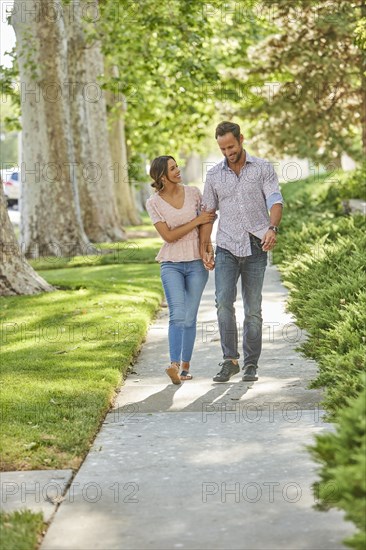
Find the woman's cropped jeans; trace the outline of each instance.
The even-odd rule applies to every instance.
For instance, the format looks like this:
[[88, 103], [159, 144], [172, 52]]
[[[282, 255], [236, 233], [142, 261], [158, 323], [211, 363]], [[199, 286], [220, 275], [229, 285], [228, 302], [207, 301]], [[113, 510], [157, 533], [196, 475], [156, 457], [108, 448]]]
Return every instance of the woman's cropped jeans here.
[[190, 362], [196, 335], [196, 320], [201, 297], [209, 276], [208, 271], [204, 268], [202, 260], [192, 260], [194, 261], [176, 262], [161, 262], [161, 277], [169, 309], [169, 338], [170, 360], [173, 362]]

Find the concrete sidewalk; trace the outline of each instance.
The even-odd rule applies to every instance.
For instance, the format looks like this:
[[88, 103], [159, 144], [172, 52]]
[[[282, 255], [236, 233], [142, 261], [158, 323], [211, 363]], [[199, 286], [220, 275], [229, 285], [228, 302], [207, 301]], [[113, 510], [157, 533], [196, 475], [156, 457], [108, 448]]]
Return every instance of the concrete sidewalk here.
[[[284, 309], [286, 292], [280, 281], [276, 267], [267, 268], [263, 303], [264, 338], [258, 383], [244, 383], [239, 374], [224, 384], [213, 383], [212, 378], [220, 368], [221, 354], [214, 303], [214, 278], [212, 272], [201, 303], [196, 345], [191, 370], [195, 379], [173, 386], [163, 371], [168, 364], [167, 330], [169, 313], [164, 308], [152, 327], [134, 369], [119, 393], [114, 409], [108, 414], [92, 448], [65, 496], [43, 541], [42, 550], [185, 549], [301, 550], [334, 550], [344, 548], [340, 541], [354, 531], [353, 525], [345, 522], [341, 513], [333, 510], [326, 513], [315, 511], [311, 485], [316, 478], [316, 468], [305, 449], [314, 435], [332, 427], [323, 423], [319, 392], [307, 389], [308, 381], [316, 376], [316, 365], [295, 353], [295, 348], [304, 337]], [[238, 324], [242, 322], [243, 314], [238, 300]]]

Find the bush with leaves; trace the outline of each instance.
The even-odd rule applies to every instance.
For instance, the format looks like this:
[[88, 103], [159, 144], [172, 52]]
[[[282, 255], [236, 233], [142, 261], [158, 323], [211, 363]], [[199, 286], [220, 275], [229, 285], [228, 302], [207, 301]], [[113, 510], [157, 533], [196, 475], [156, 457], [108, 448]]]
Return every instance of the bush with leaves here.
[[362, 165], [357, 169], [349, 173], [345, 173], [344, 177], [342, 178], [338, 187], [339, 196], [343, 199], [357, 199], [366, 200], [366, 161], [364, 161]]
[[316, 445], [310, 448], [311, 453], [317, 462], [322, 465], [320, 472], [320, 481], [315, 484], [315, 490], [318, 500], [318, 509], [325, 510], [335, 507], [346, 512], [345, 518], [351, 521], [358, 527], [359, 531], [345, 541], [347, 545], [358, 550], [363, 550], [366, 546], [366, 436], [366, 398], [365, 377], [359, 382], [364, 388], [357, 398], [347, 399], [347, 406], [342, 408], [338, 416], [338, 425], [335, 433], [329, 432], [316, 437]]
[[308, 340], [299, 347], [305, 355], [316, 360], [319, 366], [319, 375], [312, 383], [313, 387], [323, 386], [326, 390], [323, 404], [330, 419], [338, 424], [336, 433], [328, 433], [318, 436], [315, 445], [310, 450], [322, 467], [320, 473], [321, 481], [315, 486], [319, 508], [324, 509], [335, 507], [346, 511], [346, 517], [355, 523], [360, 530], [345, 543], [358, 550], [366, 546], [365, 522], [366, 425], [365, 416], [366, 391], [365, 386], [365, 358], [366, 294], [364, 287], [366, 264], [364, 251], [366, 247], [365, 218], [362, 214], [351, 216], [343, 212], [341, 197], [354, 193], [353, 181], [360, 182], [359, 170], [348, 174], [338, 173], [286, 184], [282, 189], [287, 206], [274, 259], [283, 274], [285, 284], [290, 290], [288, 307], [295, 314], [299, 326], [307, 330]]

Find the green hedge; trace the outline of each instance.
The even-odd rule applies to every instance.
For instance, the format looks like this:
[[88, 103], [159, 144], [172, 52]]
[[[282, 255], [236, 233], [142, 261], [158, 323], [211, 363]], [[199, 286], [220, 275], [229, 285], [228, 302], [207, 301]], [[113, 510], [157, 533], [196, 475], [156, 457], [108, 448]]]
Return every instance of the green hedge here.
[[322, 466], [320, 473], [320, 481], [314, 486], [319, 502], [319, 509], [326, 510], [333, 507], [346, 511], [346, 518], [354, 523], [360, 529], [354, 536], [345, 541], [347, 545], [358, 550], [366, 548], [366, 534], [365, 530], [366, 508], [366, 440], [365, 436], [366, 428], [366, 389], [364, 388], [358, 397], [347, 401], [347, 407], [342, 408], [338, 417], [338, 425], [335, 433], [328, 433], [316, 437], [317, 443], [310, 450], [313, 456]]
[[[282, 273], [285, 285], [290, 289], [288, 307], [295, 314], [299, 326], [307, 331], [309, 339], [299, 348], [303, 354], [317, 361], [319, 368], [318, 377], [313, 382], [313, 387], [325, 386], [325, 399], [323, 404], [328, 413], [328, 417], [338, 424], [336, 435], [328, 433], [318, 437], [311, 452], [321, 465], [321, 482], [314, 488], [319, 494], [319, 507], [325, 510], [333, 506], [344, 510], [359, 529], [358, 533], [345, 543], [360, 550], [365, 547], [365, 508], [366, 486], [360, 480], [365, 474], [365, 449], [366, 427], [362, 416], [365, 399], [365, 355], [366, 295], [364, 288], [366, 266], [365, 255], [366, 246], [365, 219], [361, 214], [349, 216], [344, 212], [342, 198], [351, 198], [356, 187], [359, 191], [363, 187], [362, 172], [358, 170], [351, 173], [338, 173], [286, 184], [282, 188], [286, 203], [284, 218], [274, 259]], [[336, 488], [337, 500], [329, 500], [329, 483]]]
[[339, 194], [342, 199], [359, 199], [366, 200], [366, 160], [361, 167], [356, 170], [351, 172], [345, 173], [339, 178], [339, 182], [337, 186], [337, 190]]
[[[327, 386], [325, 406], [333, 416], [343, 404], [347, 396], [354, 395], [361, 389], [358, 375], [365, 367], [365, 351], [364, 328], [366, 324], [366, 293], [363, 289], [365, 278], [365, 260], [363, 250], [366, 250], [366, 240], [362, 215], [355, 218], [342, 218], [333, 222], [333, 236], [329, 232], [317, 239], [311, 248], [283, 263], [280, 267], [284, 273], [286, 284], [290, 289], [289, 308], [296, 316], [299, 326], [308, 332], [309, 338], [300, 348], [306, 355], [319, 363], [319, 375], [312, 386]], [[295, 236], [301, 240], [309, 240], [309, 226]], [[320, 234], [322, 226], [313, 224], [313, 234]], [[287, 234], [287, 238], [295, 244], [296, 238]], [[328, 222], [324, 222], [323, 230], [327, 229]]]

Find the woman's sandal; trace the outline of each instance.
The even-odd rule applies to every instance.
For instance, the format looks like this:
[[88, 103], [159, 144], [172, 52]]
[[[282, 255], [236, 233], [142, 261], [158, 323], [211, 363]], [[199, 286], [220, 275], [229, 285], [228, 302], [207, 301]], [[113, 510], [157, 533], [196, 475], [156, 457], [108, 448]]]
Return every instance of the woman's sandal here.
[[174, 384], [178, 385], [181, 384], [181, 380], [179, 374], [179, 368], [176, 366], [169, 366], [171, 367], [167, 368], [165, 372], [167, 373], [173, 383]]
[[184, 381], [187, 380], [191, 380], [193, 377], [189, 372], [188, 370], [182, 370], [180, 374], [180, 379]]

